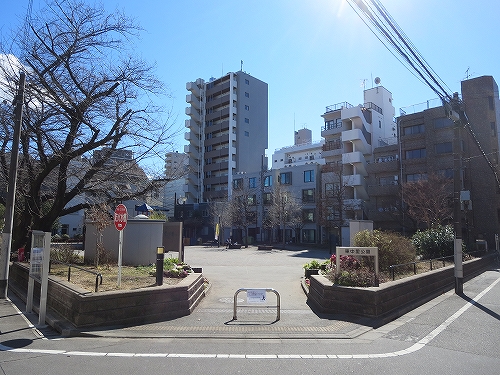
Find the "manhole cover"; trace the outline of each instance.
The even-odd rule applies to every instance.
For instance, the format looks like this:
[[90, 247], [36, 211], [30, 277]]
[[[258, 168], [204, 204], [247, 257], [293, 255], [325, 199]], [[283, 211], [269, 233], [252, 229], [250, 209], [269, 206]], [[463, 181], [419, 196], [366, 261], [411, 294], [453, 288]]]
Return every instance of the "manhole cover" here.
[[[219, 302], [233, 304], [234, 302], [234, 298], [231, 298], [227, 297], [225, 298], [221, 298], [220, 297]], [[240, 303], [244, 302], [244, 299], [237, 298], [237, 302]]]

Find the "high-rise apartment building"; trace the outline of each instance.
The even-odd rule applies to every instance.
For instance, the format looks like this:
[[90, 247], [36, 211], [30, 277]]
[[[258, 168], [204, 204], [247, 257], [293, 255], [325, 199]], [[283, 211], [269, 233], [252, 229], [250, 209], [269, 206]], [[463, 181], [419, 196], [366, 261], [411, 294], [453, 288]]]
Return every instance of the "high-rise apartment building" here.
[[238, 172], [253, 172], [261, 170], [268, 142], [268, 85], [243, 71], [229, 73], [217, 79], [213, 78], [206, 82], [202, 79], [187, 83], [186, 88], [190, 92], [185, 99], [190, 106], [186, 108], [186, 113], [189, 117], [185, 125], [189, 130], [184, 136], [190, 143], [184, 147], [189, 159], [188, 170], [184, 192], [188, 203], [199, 203], [215, 200], [226, 199], [231, 196], [233, 175]]

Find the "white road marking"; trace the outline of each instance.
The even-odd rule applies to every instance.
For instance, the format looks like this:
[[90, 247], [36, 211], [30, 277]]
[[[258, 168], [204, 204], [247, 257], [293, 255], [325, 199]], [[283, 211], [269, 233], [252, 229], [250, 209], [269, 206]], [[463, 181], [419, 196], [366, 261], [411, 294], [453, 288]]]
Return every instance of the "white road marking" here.
[[[47, 354], [54, 355], [77, 356], [105, 357], [144, 357], [167, 358], [206, 358], [229, 359], [333, 359], [365, 359], [386, 358], [411, 354], [423, 348], [428, 344], [466, 311], [474, 305], [500, 281], [500, 277], [494, 281], [494, 282], [456, 312], [426, 336], [419, 341], [408, 348], [393, 352], [369, 354], [329, 354], [323, 355], [299, 354], [223, 354], [157, 353], [142, 353], [98, 352], [53, 350], [18, 348], [13, 348], [0, 344], [0, 351], [6, 351], [16, 353]], [[28, 321], [30, 327], [35, 327]], [[16, 308], [21, 315], [23, 314]]]

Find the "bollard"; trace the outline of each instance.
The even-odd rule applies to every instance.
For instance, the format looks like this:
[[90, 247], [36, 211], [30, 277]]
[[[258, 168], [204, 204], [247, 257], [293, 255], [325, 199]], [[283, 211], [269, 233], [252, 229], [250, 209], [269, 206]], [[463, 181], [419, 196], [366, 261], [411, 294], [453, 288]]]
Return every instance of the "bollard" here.
[[164, 247], [157, 247], [156, 268], [156, 285], [160, 287], [163, 283], [163, 271], [164, 251]]

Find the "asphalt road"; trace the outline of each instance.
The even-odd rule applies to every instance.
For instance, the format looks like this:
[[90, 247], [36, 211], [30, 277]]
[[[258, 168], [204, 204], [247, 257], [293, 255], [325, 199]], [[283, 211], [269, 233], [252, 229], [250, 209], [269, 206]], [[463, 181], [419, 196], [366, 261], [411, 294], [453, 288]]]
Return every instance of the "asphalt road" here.
[[[165, 337], [161, 335], [142, 337], [137, 334], [120, 337], [105, 334], [95, 337], [60, 338], [48, 328], [29, 326], [29, 319], [36, 321], [36, 316], [23, 316], [21, 303], [18, 310], [8, 301], [0, 301], [0, 367], [4, 374], [32, 373], [37, 374], [97, 374], [177, 373], [196, 374], [327, 374], [428, 374], [453, 375], [474, 373], [475, 375], [500, 373], [500, 270], [496, 267], [465, 283], [463, 297], [448, 292], [379, 329], [367, 329], [355, 336], [342, 338], [290, 336], [262, 338], [217, 336], [189, 337]], [[239, 259], [247, 261], [245, 265], [221, 263], [231, 261], [230, 252], [199, 249], [205, 253], [186, 252], [186, 261], [193, 266], [201, 266], [213, 283], [210, 293], [200, 306], [200, 310], [226, 311], [225, 298], [232, 297], [236, 287], [274, 287], [290, 298], [283, 298], [284, 311], [305, 310], [304, 299], [295, 288], [298, 279], [271, 285], [273, 277], [254, 278], [260, 266], [270, 274], [282, 272], [281, 267], [290, 267], [290, 263], [304, 264], [311, 253], [279, 252], [264, 254], [248, 250], [238, 254]], [[183, 321], [182, 326], [194, 327], [208, 312]], [[215, 326], [219, 317], [207, 323]], [[230, 275], [236, 276], [236, 281], [228, 281]], [[208, 260], [201, 261], [203, 254], [208, 255]], [[221, 272], [225, 272], [226, 278], [218, 278]], [[265, 264], [271, 259], [276, 265]], [[199, 264], [191, 256], [198, 256]], [[290, 257], [279, 262], [280, 257]], [[307, 320], [314, 317], [305, 314]], [[298, 324], [296, 316], [292, 323]]]

